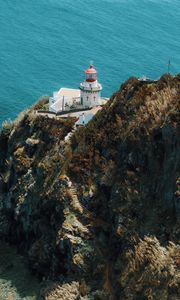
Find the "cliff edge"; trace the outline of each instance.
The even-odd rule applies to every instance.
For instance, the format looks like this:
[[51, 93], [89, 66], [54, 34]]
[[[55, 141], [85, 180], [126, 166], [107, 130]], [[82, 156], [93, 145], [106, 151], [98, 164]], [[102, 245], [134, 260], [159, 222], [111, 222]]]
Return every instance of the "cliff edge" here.
[[179, 299], [180, 289], [180, 139], [180, 76], [165, 75], [156, 82], [144, 82], [132, 77], [121, 86], [120, 90], [113, 95], [110, 100], [88, 125], [75, 131], [70, 140], [65, 138], [73, 129], [75, 119], [49, 118], [35, 114], [36, 106], [22, 115], [12, 124], [6, 123], [0, 134], [0, 238], [16, 245], [27, 257], [31, 270], [40, 277], [44, 279], [40, 299], [50, 300], [55, 299], [128, 299], [163, 299], [174, 300]]

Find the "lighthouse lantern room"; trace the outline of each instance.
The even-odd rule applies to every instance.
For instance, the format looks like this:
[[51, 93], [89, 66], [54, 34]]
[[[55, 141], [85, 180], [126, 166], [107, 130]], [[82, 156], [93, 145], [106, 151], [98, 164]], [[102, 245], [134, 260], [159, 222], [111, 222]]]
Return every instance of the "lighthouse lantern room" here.
[[81, 105], [84, 107], [93, 107], [97, 105], [101, 105], [101, 96], [102, 86], [98, 81], [98, 75], [96, 70], [93, 66], [92, 63], [89, 68], [86, 70], [85, 71], [85, 76], [84, 83], [83, 81], [80, 85], [81, 94], [80, 92], [81, 101]]

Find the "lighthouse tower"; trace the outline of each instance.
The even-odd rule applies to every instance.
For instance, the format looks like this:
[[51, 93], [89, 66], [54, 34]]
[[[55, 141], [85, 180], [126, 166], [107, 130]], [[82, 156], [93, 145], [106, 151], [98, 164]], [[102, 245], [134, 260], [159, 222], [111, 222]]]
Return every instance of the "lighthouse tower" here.
[[98, 75], [96, 70], [93, 66], [92, 63], [89, 68], [86, 70], [85, 71], [85, 76], [84, 83], [83, 81], [80, 85], [81, 94], [80, 92], [81, 101], [81, 105], [83, 105], [83, 107], [93, 107], [99, 105], [101, 105], [101, 96], [102, 86], [98, 81]]

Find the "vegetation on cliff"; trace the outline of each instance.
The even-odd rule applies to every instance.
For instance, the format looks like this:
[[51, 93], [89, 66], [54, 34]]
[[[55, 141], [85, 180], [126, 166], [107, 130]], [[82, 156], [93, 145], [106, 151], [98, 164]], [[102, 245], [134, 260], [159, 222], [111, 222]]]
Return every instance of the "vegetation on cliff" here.
[[131, 78], [122, 85], [120, 89], [86, 127], [77, 130], [68, 142], [64, 137], [72, 130], [75, 119], [47, 118], [35, 114], [33, 109], [24, 114], [16, 123], [4, 126], [0, 136], [0, 237], [18, 245], [19, 250], [23, 251], [28, 258], [31, 269], [37, 274], [45, 279], [41, 294], [42, 299], [118, 299], [163, 299], [174, 300], [179, 299], [180, 289], [180, 202], [179, 194], [180, 158], [180, 76], [164, 75], [159, 81], [150, 83]]

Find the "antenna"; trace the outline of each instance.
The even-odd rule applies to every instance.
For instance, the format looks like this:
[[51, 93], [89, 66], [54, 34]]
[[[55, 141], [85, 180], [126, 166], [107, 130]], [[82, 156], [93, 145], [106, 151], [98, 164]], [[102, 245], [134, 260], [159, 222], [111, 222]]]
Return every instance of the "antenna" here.
[[171, 62], [169, 58], [168, 65], [168, 74], [170, 74], [170, 70]]

